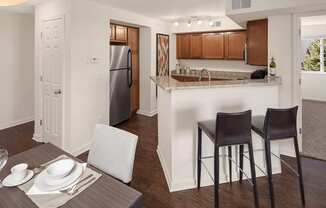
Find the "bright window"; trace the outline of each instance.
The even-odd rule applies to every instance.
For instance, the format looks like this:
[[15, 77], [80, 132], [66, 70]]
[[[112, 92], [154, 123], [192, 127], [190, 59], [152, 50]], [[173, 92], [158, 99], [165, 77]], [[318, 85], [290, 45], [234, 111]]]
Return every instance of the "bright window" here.
[[307, 71], [326, 72], [326, 38], [319, 38], [317, 39], [304, 39], [302, 44], [304, 49], [303, 56], [304, 57], [302, 65], [302, 70]]

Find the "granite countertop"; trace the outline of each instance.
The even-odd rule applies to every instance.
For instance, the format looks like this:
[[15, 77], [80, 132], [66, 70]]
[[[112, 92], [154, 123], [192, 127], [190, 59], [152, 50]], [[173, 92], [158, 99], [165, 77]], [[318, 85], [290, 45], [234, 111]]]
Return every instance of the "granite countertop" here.
[[[250, 79], [251, 75], [251, 72], [244, 72], [226, 71], [211, 71], [210, 69], [209, 73], [210, 73], [212, 79], [216, 78], [223, 79]], [[178, 73], [176, 72], [178, 71], [174, 70], [172, 71], [171, 72], [171, 76], [175, 76], [194, 77], [199, 77], [201, 72], [200, 70], [192, 70], [188, 73]], [[204, 72], [203, 74], [202, 74], [204, 78], [208, 78], [208, 74]]]
[[[250, 79], [250, 73], [244, 72], [223, 72], [219, 71], [211, 73], [211, 79], [220, 79], [222, 80], [202, 81], [179, 81], [172, 77], [196, 77], [200, 76], [195, 72], [186, 74], [178, 74], [174, 71], [172, 71], [170, 76], [154, 76], [150, 79], [157, 85], [163, 89], [168, 91], [173, 90], [198, 89], [210, 88], [233, 87], [261, 86], [273, 86], [281, 84], [281, 78], [277, 77], [261, 79], [254, 80]], [[203, 78], [207, 78], [207, 73], [203, 73]]]

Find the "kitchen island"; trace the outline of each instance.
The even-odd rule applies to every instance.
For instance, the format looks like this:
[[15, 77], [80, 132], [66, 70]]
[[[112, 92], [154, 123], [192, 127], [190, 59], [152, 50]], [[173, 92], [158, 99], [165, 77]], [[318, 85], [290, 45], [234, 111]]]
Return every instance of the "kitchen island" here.
[[[158, 145], [157, 150], [161, 164], [163, 168], [167, 183], [171, 192], [175, 191], [196, 188], [197, 140], [197, 122], [205, 120], [216, 119], [216, 112], [238, 112], [250, 109], [252, 110], [253, 115], [264, 115], [268, 107], [279, 107], [279, 86], [282, 82], [279, 78], [256, 80], [251, 80], [248, 76], [244, 76], [236, 73], [229, 72], [210, 77], [211, 81], [207, 80], [207, 75], [201, 82], [194, 79], [188, 79], [185, 77], [197, 77], [197, 74], [179, 75], [172, 72], [172, 76], [156, 77], [151, 77], [152, 81], [158, 86], [158, 98], [157, 102], [158, 112]], [[264, 170], [265, 168], [265, 162], [263, 148], [263, 143], [260, 137], [253, 132], [253, 143], [254, 147], [255, 163]], [[213, 159], [207, 159], [202, 169], [202, 186], [214, 185], [209, 175], [207, 169], [213, 175]], [[220, 182], [224, 183], [228, 181], [228, 162], [226, 158], [220, 157]], [[214, 145], [204, 133], [203, 135], [203, 156], [213, 156]], [[281, 173], [281, 168], [280, 161], [276, 157], [272, 157], [273, 169], [273, 173]], [[272, 142], [272, 151], [279, 156], [279, 144], [276, 142]], [[234, 164], [232, 168], [233, 181], [238, 180], [238, 171]], [[232, 148], [234, 160], [238, 161], [238, 146]], [[249, 161], [244, 160], [244, 171], [250, 175]], [[220, 155], [227, 153], [226, 149], [220, 148]], [[258, 168], [256, 171], [257, 176], [262, 176], [263, 174]]]

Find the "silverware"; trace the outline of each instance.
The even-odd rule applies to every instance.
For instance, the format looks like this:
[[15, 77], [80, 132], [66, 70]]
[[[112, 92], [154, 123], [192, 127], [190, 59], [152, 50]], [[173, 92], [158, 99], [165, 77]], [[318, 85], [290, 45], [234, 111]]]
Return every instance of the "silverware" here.
[[32, 170], [34, 173], [34, 175], [37, 175], [43, 171], [46, 167], [39, 167], [35, 168]]
[[87, 180], [93, 176], [93, 174], [91, 174], [85, 177], [85, 178], [81, 180], [73, 186], [67, 189], [59, 191], [62, 193], [68, 194], [74, 191], [75, 188], [80, 184]]
[[96, 178], [97, 177], [92, 177], [90, 180], [83, 184], [78, 187], [71, 192], [70, 191], [69, 195], [73, 195], [79, 192], [79, 190], [86, 186], [87, 185], [93, 182]]

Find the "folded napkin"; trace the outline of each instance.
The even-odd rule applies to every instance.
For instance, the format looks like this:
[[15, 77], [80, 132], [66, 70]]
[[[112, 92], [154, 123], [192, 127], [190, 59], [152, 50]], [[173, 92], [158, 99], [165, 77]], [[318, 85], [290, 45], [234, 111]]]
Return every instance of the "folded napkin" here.
[[[57, 208], [63, 205], [73, 198], [86, 189], [98, 180], [101, 176], [102, 175], [98, 173], [89, 168], [88, 168], [86, 163], [83, 163], [84, 170], [81, 178], [66, 188], [68, 188], [73, 186], [86, 177], [91, 174], [96, 178], [95, 180], [81, 188], [78, 192], [73, 195], [69, 195], [64, 193], [59, 192], [61, 191], [46, 192], [38, 189], [34, 184], [34, 179], [25, 184], [19, 186], [19, 190], [20, 189], [25, 192], [28, 197], [40, 208]], [[61, 159], [70, 158], [65, 155], [62, 155], [57, 158], [52, 161], [55, 161]], [[51, 163], [51, 161], [47, 163]]]

